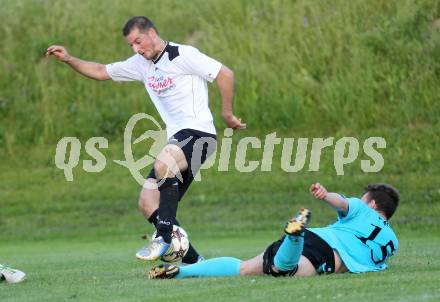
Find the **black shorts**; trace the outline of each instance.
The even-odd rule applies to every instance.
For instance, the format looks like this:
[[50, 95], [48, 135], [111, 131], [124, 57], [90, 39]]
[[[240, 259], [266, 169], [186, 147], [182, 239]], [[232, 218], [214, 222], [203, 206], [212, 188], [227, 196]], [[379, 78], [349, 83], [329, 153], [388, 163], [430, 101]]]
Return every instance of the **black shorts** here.
[[[216, 135], [192, 129], [183, 129], [174, 134], [168, 141], [167, 144], [173, 144], [179, 146], [183, 152], [188, 165], [188, 169], [182, 172], [181, 171], [182, 181], [178, 180], [179, 194], [179, 199], [180, 201], [189, 187], [201, 165], [205, 162], [207, 158], [215, 152], [216, 148]], [[155, 174], [154, 167], [149, 173], [147, 177], [157, 179]]]
[[[310, 261], [318, 274], [327, 274], [334, 273], [335, 269], [335, 263], [333, 250], [321, 237], [306, 229], [304, 233], [304, 245], [302, 255]], [[284, 236], [279, 240], [274, 242], [268, 246], [263, 255], [263, 270], [265, 274], [270, 274], [275, 277], [288, 275], [291, 276], [295, 274], [297, 269], [296, 268], [292, 271], [288, 272], [275, 272], [271, 269], [274, 264], [274, 258], [284, 238]]]

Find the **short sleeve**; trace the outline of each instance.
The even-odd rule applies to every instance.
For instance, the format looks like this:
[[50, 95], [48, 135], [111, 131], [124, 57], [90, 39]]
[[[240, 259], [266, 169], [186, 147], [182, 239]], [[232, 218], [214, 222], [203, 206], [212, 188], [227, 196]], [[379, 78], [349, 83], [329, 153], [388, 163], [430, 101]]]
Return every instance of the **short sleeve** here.
[[197, 49], [191, 46], [185, 46], [187, 45], [179, 47], [181, 58], [178, 64], [181, 69], [185, 72], [189, 74], [193, 74], [197, 75], [210, 82], [213, 82], [217, 76], [221, 68], [222, 64], [219, 62], [202, 53]]
[[342, 212], [338, 212], [338, 216], [340, 221], [345, 221], [351, 219], [356, 216], [361, 212], [362, 208], [366, 206], [364, 202], [358, 198], [354, 197], [350, 198], [346, 198], [346, 199], [348, 203], [348, 211], [344, 216]]
[[116, 62], [106, 65], [106, 70], [108, 74], [113, 81], [142, 81], [142, 76], [140, 71], [141, 69], [141, 63], [139, 60], [139, 55], [137, 54], [124, 61]]

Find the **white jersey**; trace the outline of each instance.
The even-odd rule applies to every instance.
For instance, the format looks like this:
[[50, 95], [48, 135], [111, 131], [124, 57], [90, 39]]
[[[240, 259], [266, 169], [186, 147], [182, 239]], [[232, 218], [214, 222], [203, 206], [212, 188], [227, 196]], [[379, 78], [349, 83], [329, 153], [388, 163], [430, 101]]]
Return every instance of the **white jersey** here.
[[223, 64], [207, 56], [194, 47], [169, 42], [159, 57], [154, 61], [145, 59], [142, 55], [136, 54], [126, 60], [106, 65], [107, 73], [113, 81], [142, 81], [161, 117], [166, 125], [168, 138], [182, 129], [189, 128], [213, 134], [216, 134], [211, 112], [208, 103], [208, 92], [207, 81], [212, 82], [217, 76]]

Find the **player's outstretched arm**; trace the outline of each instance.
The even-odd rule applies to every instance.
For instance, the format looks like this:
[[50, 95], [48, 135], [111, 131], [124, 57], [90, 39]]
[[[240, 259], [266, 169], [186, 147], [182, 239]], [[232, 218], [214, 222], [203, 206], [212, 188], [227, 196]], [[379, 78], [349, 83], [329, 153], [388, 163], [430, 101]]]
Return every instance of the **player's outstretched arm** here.
[[65, 47], [57, 45], [51, 45], [46, 51], [45, 56], [50, 56], [51, 55], [55, 57], [60, 61], [66, 63], [76, 71], [81, 74], [92, 79], [99, 80], [106, 80], [110, 79], [110, 78], [106, 70], [105, 65], [99, 63], [86, 61], [76, 58], [70, 55], [67, 51]]
[[326, 188], [319, 183], [316, 183], [311, 185], [310, 190], [311, 193], [315, 198], [326, 201], [326, 202], [338, 211], [344, 214], [348, 213], [348, 203], [346, 199], [339, 194], [337, 193], [327, 192]]
[[246, 129], [246, 124], [242, 123], [240, 118], [235, 117], [233, 113], [233, 107], [234, 85], [234, 73], [227, 67], [223, 65], [220, 70], [216, 78], [216, 83], [221, 95], [222, 101], [222, 116], [228, 126], [233, 129]]

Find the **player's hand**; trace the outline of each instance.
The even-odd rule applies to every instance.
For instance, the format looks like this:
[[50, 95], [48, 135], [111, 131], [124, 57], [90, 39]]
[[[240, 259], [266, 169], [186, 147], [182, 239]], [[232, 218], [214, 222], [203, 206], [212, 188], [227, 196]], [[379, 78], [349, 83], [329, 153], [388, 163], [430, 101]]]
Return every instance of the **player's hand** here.
[[229, 128], [241, 130], [244, 129], [246, 129], [246, 124], [242, 122], [241, 118], [238, 118], [236, 117], [232, 114], [228, 115], [224, 115], [223, 117], [225, 121]]
[[71, 58], [65, 47], [57, 45], [53, 45], [49, 47], [48, 47], [46, 51], [45, 56], [47, 57], [51, 55], [55, 56], [57, 59], [63, 62], [66, 62], [70, 60]]
[[319, 183], [314, 183], [316, 184], [312, 184], [310, 188], [310, 191], [313, 196], [318, 199], [323, 200], [327, 197], [327, 192], [326, 188]]

